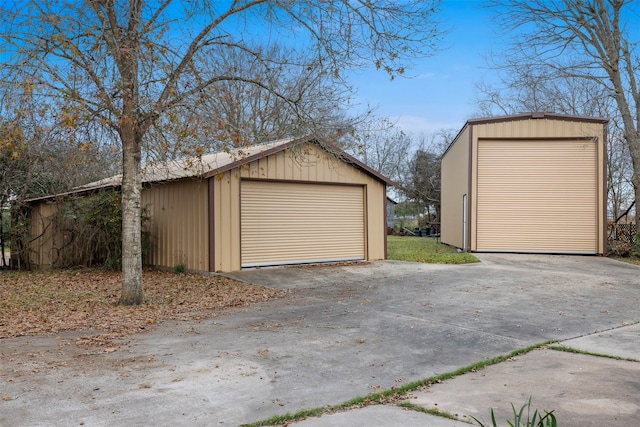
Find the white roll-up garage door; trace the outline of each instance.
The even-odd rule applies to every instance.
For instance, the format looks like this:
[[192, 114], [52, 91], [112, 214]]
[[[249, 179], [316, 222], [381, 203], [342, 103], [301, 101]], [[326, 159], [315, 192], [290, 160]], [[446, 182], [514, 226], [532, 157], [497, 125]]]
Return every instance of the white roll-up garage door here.
[[478, 251], [546, 252], [557, 253], [597, 253], [598, 242], [597, 157], [596, 141], [589, 140], [480, 140], [478, 144], [477, 209], [476, 238]]
[[277, 182], [267, 181], [243, 180], [241, 184], [241, 259], [242, 267], [247, 267], [352, 260], [361, 260], [365, 258], [365, 199], [363, 186]]

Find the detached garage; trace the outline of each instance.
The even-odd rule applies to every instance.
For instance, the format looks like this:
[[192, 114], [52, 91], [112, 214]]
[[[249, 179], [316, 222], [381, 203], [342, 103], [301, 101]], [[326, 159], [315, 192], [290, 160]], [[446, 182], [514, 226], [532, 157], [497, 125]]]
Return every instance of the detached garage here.
[[[327, 146], [312, 138], [284, 140], [234, 151], [206, 155], [196, 160], [177, 161], [149, 166], [143, 173], [142, 205], [148, 208], [153, 245], [144, 262], [149, 265], [170, 268], [181, 265], [192, 271], [232, 271], [247, 267], [358, 260], [377, 260], [386, 258], [386, 186], [390, 181], [369, 167], [336, 148]], [[31, 262], [38, 267], [55, 266], [55, 255], [62, 243], [51, 222], [55, 208], [55, 196], [31, 201], [32, 236], [39, 236], [31, 244]], [[107, 188], [119, 189], [121, 175], [79, 188], [71, 194], [84, 195]]]
[[607, 119], [558, 115], [545, 113], [532, 113], [519, 115], [469, 120], [443, 155], [441, 169], [442, 203], [441, 238], [444, 243], [472, 252], [508, 252], [602, 254], [606, 251], [606, 218], [605, 129]]

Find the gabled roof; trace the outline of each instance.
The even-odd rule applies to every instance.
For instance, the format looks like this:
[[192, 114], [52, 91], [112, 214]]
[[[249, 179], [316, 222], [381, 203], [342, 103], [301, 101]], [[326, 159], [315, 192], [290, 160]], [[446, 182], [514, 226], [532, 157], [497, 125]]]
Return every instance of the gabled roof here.
[[[310, 143], [318, 146], [345, 162], [361, 170], [367, 174], [391, 186], [398, 185], [391, 180], [338, 148], [328, 144], [321, 143], [319, 138], [312, 136], [301, 138], [292, 138], [275, 141], [268, 143], [194, 157], [150, 164], [142, 169], [142, 183], [148, 183], [168, 181], [184, 178], [209, 178], [268, 156], [290, 149], [299, 144]], [[77, 187], [66, 193], [41, 197], [27, 200], [29, 202], [41, 200], [52, 199], [57, 196], [89, 193], [103, 189], [120, 187], [122, 182], [122, 174], [113, 176]]]
[[467, 127], [477, 125], [520, 120], [537, 119], [547, 119], [569, 121], [587, 122], [607, 124], [610, 120], [606, 118], [562, 114], [543, 112], [530, 112], [526, 113], [507, 115], [477, 118], [467, 120], [451, 142], [445, 151], [441, 156], [442, 159]]
[[547, 119], [571, 121], [577, 121], [601, 123], [607, 123], [609, 120], [605, 118], [574, 115], [570, 115], [544, 112], [530, 112], [526, 113], [489, 117], [470, 119], [466, 123], [472, 125], [497, 122], [508, 121], [534, 119]]

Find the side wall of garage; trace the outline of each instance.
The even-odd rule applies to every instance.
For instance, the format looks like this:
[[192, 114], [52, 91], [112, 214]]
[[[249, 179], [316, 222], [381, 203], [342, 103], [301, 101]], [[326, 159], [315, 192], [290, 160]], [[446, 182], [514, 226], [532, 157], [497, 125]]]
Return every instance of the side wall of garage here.
[[47, 201], [40, 201], [32, 205], [29, 211], [29, 242], [28, 246], [29, 256], [29, 262], [37, 268], [51, 268], [56, 258], [57, 251], [64, 243], [63, 236], [55, 231], [53, 225], [53, 218], [57, 211], [57, 204]]
[[465, 127], [456, 138], [443, 157], [441, 167], [441, 242], [460, 248], [464, 248], [465, 232], [465, 216], [468, 217], [469, 196], [468, 192], [469, 184], [469, 159], [470, 135], [471, 131], [469, 125]]
[[[359, 169], [312, 144], [306, 144], [273, 154], [210, 178], [209, 189], [212, 233], [210, 255], [210, 271], [231, 271], [238, 270], [242, 267], [241, 190], [243, 180], [271, 182], [282, 182], [308, 184], [314, 183], [341, 186], [358, 186], [363, 189], [364, 213], [364, 258], [368, 260], [385, 259], [385, 209], [386, 197], [385, 184]], [[313, 241], [309, 241], [309, 245], [313, 245]]]
[[208, 233], [209, 229], [208, 216], [208, 185], [206, 180], [186, 178], [180, 180], [147, 184], [141, 194], [143, 208], [150, 217], [151, 249], [144, 259], [145, 264], [162, 267], [173, 268], [178, 265], [184, 265], [188, 270], [199, 271], [208, 271], [209, 254]]

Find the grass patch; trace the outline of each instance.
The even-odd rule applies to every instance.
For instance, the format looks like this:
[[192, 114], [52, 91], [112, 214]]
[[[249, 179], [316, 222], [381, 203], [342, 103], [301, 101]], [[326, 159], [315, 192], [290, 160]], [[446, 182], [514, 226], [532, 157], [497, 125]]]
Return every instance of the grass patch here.
[[427, 408], [408, 402], [400, 402], [398, 406], [415, 411], [437, 416], [454, 420], [458, 421], [460, 419], [456, 416], [446, 411], [443, 411], [436, 408]]
[[430, 237], [398, 236], [388, 236], [387, 244], [388, 254], [388, 259], [414, 262], [429, 263], [457, 264], [472, 263], [480, 261], [476, 257], [471, 254], [464, 252], [459, 252], [455, 249], [451, 247], [438, 242], [436, 238]]
[[619, 356], [607, 355], [609, 354], [596, 353], [583, 350], [575, 349], [575, 348], [556, 345], [548, 346], [549, 349], [559, 351], [576, 354], [588, 355], [589, 356], [605, 358], [616, 360], [628, 361], [633, 362], [640, 362], [640, 360], [633, 358], [627, 358]]
[[274, 416], [264, 420], [242, 425], [244, 427], [256, 427], [280, 425], [296, 421], [300, 421], [308, 417], [316, 416], [363, 407], [371, 405], [396, 403], [400, 406], [449, 418], [456, 419], [449, 413], [419, 407], [410, 403], [400, 402], [409, 392], [462, 375], [469, 372], [474, 372], [491, 365], [497, 364], [512, 358], [549, 345], [558, 342], [554, 340], [515, 350], [510, 353], [482, 360], [449, 372], [433, 376], [422, 380], [418, 380], [395, 387], [363, 396], [359, 396], [339, 404], [300, 410], [293, 414], [289, 413]]

